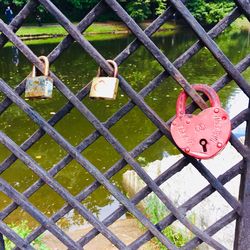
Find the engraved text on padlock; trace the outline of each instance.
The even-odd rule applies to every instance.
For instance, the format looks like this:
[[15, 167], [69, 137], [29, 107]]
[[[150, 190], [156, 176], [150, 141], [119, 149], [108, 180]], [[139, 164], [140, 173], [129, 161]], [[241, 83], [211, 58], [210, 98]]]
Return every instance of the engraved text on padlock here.
[[176, 117], [173, 121], [171, 125], [171, 133], [174, 140], [179, 148], [187, 154], [196, 158], [201, 159], [208, 159], [213, 157], [219, 153], [226, 145], [230, 137], [231, 131], [231, 123], [229, 117], [227, 113], [221, 106], [219, 98], [216, 92], [210, 87], [206, 85], [200, 84], [191, 85], [195, 90], [203, 93], [207, 95], [212, 107], [205, 109], [197, 115], [185, 114], [186, 102], [188, 95], [183, 91], [179, 96], [177, 101], [176, 110]]

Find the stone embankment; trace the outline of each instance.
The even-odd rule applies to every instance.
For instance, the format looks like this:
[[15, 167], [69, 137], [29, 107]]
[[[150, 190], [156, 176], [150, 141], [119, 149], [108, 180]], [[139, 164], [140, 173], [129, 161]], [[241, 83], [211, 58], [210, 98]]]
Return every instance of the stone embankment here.
[[[208, 182], [190, 163], [180, 172], [176, 174], [160, 186], [161, 188], [166, 195], [173, 201], [176, 206], [179, 206], [208, 185]], [[187, 213], [187, 218], [194, 218], [195, 225], [204, 230], [232, 210], [230, 206], [218, 192], [214, 192], [213, 194], [204, 200]], [[201, 161], [213, 175], [217, 177], [224, 173], [241, 160], [241, 156], [229, 143], [223, 151], [213, 159]], [[165, 157], [161, 160], [157, 160], [149, 164], [144, 168], [153, 180], [169, 168], [183, 156], [181, 155], [171, 156]], [[130, 197], [131, 197], [146, 185], [134, 171], [127, 171], [123, 176], [123, 184]], [[217, 233], [214, 237], [216, 239], [229, 249], [233, 249], [233, 243], [235, 226], [235, 222], [230, 224], [225, 228]], [[238, 176], [225, 185], [226, 188], [233, 196], [238, 197], [240, 177]], [[150, 195], [140, 203], [140, 209], [144, 209], [147, 207], [148, 199], [150, 199]], [[185, 228], [176, 221], [173, 226], [190, 235], [190, 232], [185, 232]], [[198, 248], [203, 249], [213, 249], [204, 244], [203, 244]]]

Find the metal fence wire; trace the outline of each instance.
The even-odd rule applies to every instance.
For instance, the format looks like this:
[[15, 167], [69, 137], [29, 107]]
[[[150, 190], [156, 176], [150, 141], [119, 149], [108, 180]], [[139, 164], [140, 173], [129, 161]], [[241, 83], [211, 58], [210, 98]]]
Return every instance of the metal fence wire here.
[[[50, 75], [53, 79], [55, 87], [67, 98], [68, 103], [59, 110], [51, 119], [47, 121], [29, 105], [25, 101], [22, 97], [25, 87], [25, 79], [13, 89], [4, 80], [0, 79], [0, 91], [6, 96], [0, 105], [1, 115], [14, 103], [38, 125], [39, 129], [19, 146], [4, 133], [0, 131], [0, 141], [12, 154], [0, 164], [0, 174], [11, 167], [17, 160], [21, 161], [40, 178], [21, 194], [0, 176], [0, 191], [10, 198], [12, 202], [0, 212], [0, 233], [7, 237], [16, 245], [15, 249], [34, 249], [30, 244], [45, 231], [49, 231], [69, 249], [81, 249], [100, 233], [119, 249], [138, 249], [155, 236], [168, 249], [179, 249], [161, 232], [168, 226], [177, 220], [195, 235], [182, 249], [193, 249], [204, 242], [215, 249], [226, 249], [223, 243], [214, 239], [213, 235], [230, 223], [236, 220], [235, 241], [234, 248], [245, 250], [250, 249], [250, 145], [249, 108], [243, 110], [231, 120], [233, 129], [237, 127], [243, 122], [247, 123], [244, 146], [232, 132], [230, 142], [237, 151], [242, 155], [243, 159], [217, 178], [199, 161], [186, 155], [154, 180], [150, 177], [136, 160], [140, 154], [164, 136], [172, 143], [174, 143], [170, 133], [170, 124], [172, 119], [164, 122], [144, 100], [146, 96], [159, 86], [164, 79], [171, 77], [186, 91], [193, 101], [187, 108], [187, 112], [192, 113], [198, 108], [204, 109], [208, 106], [205, 101], [178, 70], [204, 47], [208, 49], [219, 64], [223, 67], [225, 74], [212, 85], [217, 92], [224, 88], [232, 79], [246, 95], [250, 98], [250, 86], [241, 73], [247, 69], [250, 64], [250, 53], [235, 66], [222, 52], [213, 39], [220, 35], [227, 27], [243, 14], [250, 21], [250, 0], [235, 0], [236, 7], [225, 17], [221, 20], [208, 32], [200, 25], [181, 0], [169, 0], [167, 9], [143, 31], [133, 19], [116, 0], [104, 0], [99, 2], [82, 20], [77, 26], [73, 25], [50, 0], [30, 0], [8, 26], [0, 18], [0, 49], [10, 40], [25, 57], [41, 71], [44, 65], [27, 45], [23, 43], [15, 33], [22, 25], [31, 13], [41, 4], [69, 34], [60, 42], [48, 56], [50, 64], [54, 63], [71, 44], [76, 41], [108, 74], [112, 76], [112, 71], [106, 60], [89, 42], [82, 34], [104, 11], [114, 12], [127, 26], [136, 38], [114, 59], [119, 66], [142, 45], [146, 48], [165, 70], [157, 76], [145, 87], [138, 94], [123, 77], [119, 74], [120, 87], [131, 100], [123, 106], [104, 123], [97, 119], [82, 101], [88, 95], [91, 83], [87, 84], [75, 95], [57, 75], [50, 71]], [[172, 63], [150, 38], [164, 23], [176, 13], [181, 16], [194, 32], [198, 40]], [[124, 147], [112, 134], [109, 129], [135, 107], [139, 108], [158, 129], [128, 153]], [[178, 172], [182, 171], [190, 162], [209, 183], [206, 187], [178, 207], [169, 199], [159, 186], [165, 182]], [[200, 229], [187, 218], [186, 213], [216, 191], [221, 195], [230, 206], [232, 210], [205, 230]], [[94, 132], [87, 137], [75, 148], [53, 127], [70, 112], [74, 107], [96, 128]], [[37, 162], [30, 157], [27, 151], [47, 134], [69, 154], [47, 171], [39, 166]], [[76, 161], [94, 177], [95, 181], [75, 196], [55, 180], [54, 176], [65, 168], [72, 160]], [[121, 159], [104, 173], [100, 171], [85, 157], [81, 153], [101, 137], [105, 138], [120, 155]], [[101, 186], [105, 187], [120, 204], [118, 208], [102, 221], [95, 217], [81, 202], [88, 197]], [[127, 245], [108, 228], [118, 219], [127, 212], [131, 213], [147, 230], [142, 236]], [[123, 169], [128, 163], [147, 185], [131, 199], [127, 198], [109, 179]], [[64, 199], [66, 204], [48, 218], [27, 199], [40, 189], [46, 184]], [[79, 240], [75, 241], [55, 223], [74, 209], [94, 227]], [[22, 238], [5, 223], [5, 219], [13, 212], [20, 207], [41, 224], [26, 237]], [[137, 208], [137, 204], [151, 193], [155, 194], [162, 202], [170, 212], [165, 218], [155, 225]], [[241, 176], [240, 194], [238, 200], [223, 186], [237, 175]]]

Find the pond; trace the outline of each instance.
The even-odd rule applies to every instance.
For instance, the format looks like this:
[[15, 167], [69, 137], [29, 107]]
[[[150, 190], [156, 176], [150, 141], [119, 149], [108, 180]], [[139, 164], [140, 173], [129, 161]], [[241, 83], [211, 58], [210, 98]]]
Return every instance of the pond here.
[[[96, 75], [97, 65], [94, 61], [78, 44], [74, 43], [50, 68], [75, 94], [81, 89]], [[141, 47], [119, 67], [119, 72], [131, 85], [138, 92], [163, 71], [162, 67], [145, 48]], [[136, 146], [157, 129], [136, 106], [114, 126], [109, 130], [129, 152]], [[224, 70], [211, 55], [208, 49], [204, 48], [181, 68], [181, 72], [190, 83], [205, 83], [211, 85], [224, 74]], [[1, 130], [19, 145], [29, 138], [38, 128], [21, 110], [12, 104], [0, 117]], [[165, 122], [175, 114], [176, 99], [181, 89], [172, 78], [166, 78], [160, 86], [145, 98], [147, 103]], [[32, 67], [23, 55], [14, 58], [15, 50], [9, 45], [0, 50], [0, 75], [10, 86], [15, 87], [30, 73]], [[181, 29], [175, 32], [158, 33], [152, 39], [172, 62], [196, 41], [196, 37], [189, 29]], [[56, 130], [74, 146], [76, 146], [96, 129], [74, 108], [71, 112], [55, 125]], [[220, 47], [235, 65], [249, 53], [250, 35], [245, 31], [228, 31], [216, 39]], [[27, 152], [41, 167], [48, 170], [60, 161], [67, 153], [46, 134], [41, 140], [32, 146]], [[74, 195], [76, 195], [95, 180], [74, 159], [54, 178]], [[101, 137], [81, 153], [102, 172], [106, 171], [120, 159], [119, 154]], [[84, 200], [83, 204], [99, 218], [103, 219], [118, 207], [119, 203], [103, 188], [98, 188], [91, 196]], [[0, 175], [12, 185], [19, 191], [23, 192], [39, 178], [18, 159], [11, 167]], [[97, 101], [86, 98], [82, 101], [100, 120], [104, 122], [130, 100], [120, 88], [117, 101]], [[46, 185], [45, 185], [28, 200], [49, 217], [64, 205], [64, 200]], [[223, 107], [229, 111], [232, 117], [247, 106], [247, 99], [234, 82], [230, 82], [219, 94]], [[92, 45], [107, 59], [113, 58], [133, 40], [133, 35], [103, 40], [91, 40]], [[54, 88], [52, 100], [26, 101], [46, 119], [49, 119], [67, 103], [66, 98]], [[159, 159], [168, 154], [176, 154], [180, 152], [163, 136], [159, 141], [140, 155], [137, 159], [142, 166], [149, 162]], [[46, 55], [50, 53], [60, 40], [51, 39], [28, 45], [36, 55]], [[85, 223], [84, 219], [73, 209], [64, 219], [59, 221], [59, 225], [64, 228], [71, 228]], [[6, 223], [28, 220], [32, 226], [37, 224], [24, 210], [18, 209], [7, 218]], [[110, 180], [122, 190], [122, 174], [132, 167], [127, 166]], [[0, 192], [0, 210], [4, 209], [12, 201]], [[0, 161], [2, 162], [11, 153], [0, 144]], [[234, 131], [237, 136], [244, 134], [244, 124]], [[250, 69], [242, 74], [249, 82], [250, 76]], [[0, 95], [1, 101], [5, 98]]]

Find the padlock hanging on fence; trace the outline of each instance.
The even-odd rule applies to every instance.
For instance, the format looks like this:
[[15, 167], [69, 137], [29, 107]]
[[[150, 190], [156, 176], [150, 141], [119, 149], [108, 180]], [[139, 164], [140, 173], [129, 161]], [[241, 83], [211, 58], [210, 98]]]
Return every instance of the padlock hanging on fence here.
[[90, 92], [90, 98], [95, 99], [111, 100], [115, 100], [117, 95], [119, 82], [119, 79], [117, 78], [118, 74], [118, 67], [115, 61], [111, 60], [107, 60], [108, 63], [113, 66], [114, 71], [114, 73], [113, 77], [105, 76], [100, 76], [103, 72], [103, 70], [99, 67], [98, 71], [97, 76], [93, 79]]
[[207, 85], [199, 84], [195, 84], [191, 86], [197, 91], [204, 93], [209, 99], [211, 107], [205, 109], [197, 115], [187, 114], [185, 113], [186, 105], [186, 101], [188, 97], [187, 93], [183, 90], [179, 95], [176, 106], [176, 116], [171, 125], [171, 134], [178, 147], [187, 154], [198, 159], [208, 159], [215, 156], [225, 147], [229, 140], [231, 133], [231, 124], [228, 113], [221, 107], [220, 99], [214, 89]]
[[33, 64], [32, 75], [27, 78], [26, 83], [25, 94], [25, 98], [34, 99], [45, 99], [52, 98], [53, 84], [53, 80], [52, 78], [48, 76], [49, 72], [49, 61], [47, 57], [45, 56], [41, 56], [38, 58], [44, 62], [44, 75], [38, 76], [36, 76], [36, 68]]

